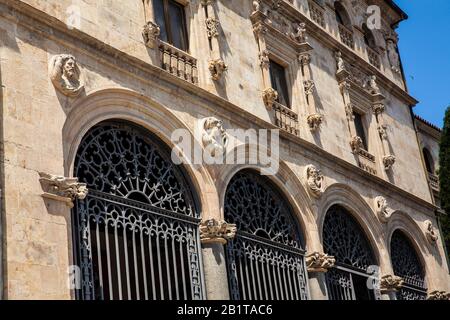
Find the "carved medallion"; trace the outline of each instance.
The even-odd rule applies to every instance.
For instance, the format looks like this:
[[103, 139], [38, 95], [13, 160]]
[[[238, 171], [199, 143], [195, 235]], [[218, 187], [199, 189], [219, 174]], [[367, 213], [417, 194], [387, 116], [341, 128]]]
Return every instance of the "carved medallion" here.
[[50, 77], [53, 84], [58, 91], [67, 96], [71, 97], [75, 97], [79, 95], [84, 88], [81, 77], [81, 72], [76, 60], [74, 56], [67, 54], [62, 54], [53, 57], [50, 63]]

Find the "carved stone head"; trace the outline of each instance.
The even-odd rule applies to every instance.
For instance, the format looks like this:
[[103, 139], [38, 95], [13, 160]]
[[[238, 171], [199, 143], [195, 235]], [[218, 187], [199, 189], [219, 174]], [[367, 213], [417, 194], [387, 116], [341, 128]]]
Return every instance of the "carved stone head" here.
[[73, 97], [77, 96], [81, 92], [84, 87], [82, 83], [81, 76], [81, 72], [76, 60], [74, 56], [67, 54], [56, 55], [51, 61], [50, 66], [50, 75], [52, 82], [56, 88], [62, 93], [68, 96]]

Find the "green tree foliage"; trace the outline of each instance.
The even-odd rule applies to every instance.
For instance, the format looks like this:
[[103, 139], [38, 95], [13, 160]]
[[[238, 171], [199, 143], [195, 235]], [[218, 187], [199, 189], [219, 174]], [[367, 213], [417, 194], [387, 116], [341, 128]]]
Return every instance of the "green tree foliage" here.
[[440, 145], [440, 152], [439, 156], [440, 166], [439, 173], [440, 189], [440, 193], [441, 205], [442, 209], [446, 211], [447, 215], [441, 218], [441, 225], [444, 239], [447, 247], [448, 253], [450, 253], [450, 193], [450, 105], [446, 111], [444, 122], [444, 127], [442, 133]]

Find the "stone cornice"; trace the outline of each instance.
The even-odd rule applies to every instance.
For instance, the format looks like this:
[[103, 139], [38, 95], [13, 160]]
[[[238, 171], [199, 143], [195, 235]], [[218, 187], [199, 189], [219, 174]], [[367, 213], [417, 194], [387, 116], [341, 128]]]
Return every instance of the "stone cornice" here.
[[417, 127], [418, 131], [431, 136], [431, 137], [435, 139], [439, 142], [441, 138], [442, 131], [438, 128], [429, 122], [422, 118], [416, 115], [415, 116], [415, 120]]
[[[61, 21], [31, 6], [18, 1], [10, 0], [4, 0], [0, 5], [0, 16], [19, 24], [43, 36], [63, 45], [85, 53], [110, 66], [121, 70], [131, 76], [160, 88], [182, 90], [189, 94], [187, 99], [195, 99], [196, 103], [203, 102], [204, 108], [210, 108], [212, 113], [217, 113], [221, 108], [233, 114], [233, 119], [228, 119], [244, 127], [251, 122], [253, 128], [279, 129], [277, 126], [262, 119], [224, 99], [193, 84], [183, 80], [157, 67], [121, 51], [81, 31], [75, 29], [71, 30]], [[346, 174], [351, 171], [360, 182], [369, 184], [385, 194], [398, 195], [409, 200], [417, 205], [421, 209], [425, 209], [424, 213], [434, 217], [434, 213], [438, 208], [431, 203], [392, 184], [379, 177], [370, 174], [355, 165], [328, 152], [308, 141], [284, 131], [280, 130], [280, 138], [283, 143], [296, 145], [299, 149], [310, 153], [324, 167], [332, 167], [337, 173]], [[399, 197], [399, 201], [405, 201]]]
[[319, 26], [307, 16], [292, 5], [285, 1], [281, 1], [284, 10], [291, 13], [291, 15], [295, 15], [305, 23], [308, 31], [308, 36], [313, 37], [321, 41], [322, 44], [329, 47], [332, 52], [341, 51], [344, 59], [346, 62], [353, 64], [368, 74], [377, 76], [378, 84], [386, 91], [392, 94], [409, 106], [415, 106], [419, 102], [407, 92], [396, 84], [390, 79], [367, 61], [331, 35], [325, 30]]

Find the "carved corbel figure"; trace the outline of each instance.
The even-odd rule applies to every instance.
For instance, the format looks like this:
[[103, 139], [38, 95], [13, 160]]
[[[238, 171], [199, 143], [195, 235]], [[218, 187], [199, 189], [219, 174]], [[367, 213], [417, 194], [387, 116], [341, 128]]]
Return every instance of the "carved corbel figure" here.
[[393, 155], [387, 155], [383, 157], [383, 162], [384, 168], [386, 171], [391, 170], [396, 161], [396, 157]]
[[202, 139], [203, 145], [206, 151], [213, 157], [223, 156], [226, 150], [228, 143], [229, 138], [223, 126], [223, 122], [214, 117], [210, 117], [203, 120], [203, 130]]
[[304, 43], [307, 41], [306, 30], [306, 24], [304, 23], [297, 23], [293, 25], [294, 32], [291, 33], [291, 38], [297, 42], [300, 43]]
[[380, 89], [377, 84], [377, 79], [375, 75], [373, 75], [369, 77], [366, 84], [366, 88], [372, 95], [376, 95], [381, 93]]
[[324, 181], [323, 183], [324, 178], [323, 175], [319, 169], [318, 169], [313, 165], [308, 165], [305, 169], [305, 174], [308, 188], [312, 195], [317, 198], [321, 196], [323, 194], [324, 190]]
[[215, 59], [209, 61], [209, 68], [208, 66], [211, 76], [211, 78], [216, 81], [219, 80], [224, 72], [227, 71], [228, 67], [222, 59]]
[[274, 104], [278, 98], [278, 93], [275, 89], [271, 88], [268, 88], [263, 91], [263, 100], [265, 105], [267, 109], [271, 110]]
[[210, 243], [215, 243], [226, 244], [228, 240], [232, 239], [236, 236], [237, 229], [235, 224], [229, 224], [224, 221], [219, 221], [215, 219], [210, 219], [201, 222], [200, 227], [200, 237], [201, 243], [205, 244]]
[[159, 38], [160, 32], [160, 27], [155, 23], [151, 21], [149, 21], [143, 28], [142, 35], [146, 46], [152, 49], [156, 47]]
[[79, 183], [77, 178], [68, 178], [61, 176], [53, 175], [41, 172], [39, 172], [41, 186], [44, 192], [42, 195], [45, 199], [46, 198], [58, 201], [65, 202], [69, 207], [73, 208], [73, 202], [77, 199], [82, 200], [86, 198], [88, 191], [86, 183]]
[[309, 116], [308, 114], [307, 121], [308, 125], [311, 131], [315, 132], [316, 131], [319, 129], [323, 121], [323, 115], [319, 114], [310, 114]]
[[323, 253], [315, 252], [314, 253], [307, 255], [306, 258], [307, 271], [310, 272], [318, 272], [322, 273], [327, 272], [328, 269], [333, 267], [336, 261], [334, 257]]
[[342, 57], [342, 53], [340, 51], [336, 51], [335, 53], [335, 57], [337, 66], [337, 74], [341, 73], [342, 71], [346, 71], [345, 63]]
[[386, 275], [381, 278], [380, 285], [380, 289], [382, 293], [386, 293], [393, 292], [400, 290], [404, 283], [404, 280], [400, 277], [393, 275]]
[[363, 142], [360, 136], [355, 136], [351, 139], [350, 144], [351, 148], [353, 153], [355, 154], [359, 154], [360, 150], [364, 148], [363, 146]]
[[79, 95], [84, 88], [81, 77], [81, 71], [76, 60], [74, 56], [67, 54], [63, 54], [54, 56], [50, 62], [49, 71], [50, 69], [50, 77], [53, 84], [58, 91], [67, 96], [71, 97], [75, 97]]
[[435, 244], [438, 239], [438, 235], [433, 225], [433, 224], [430, 220], [426, 220], [424, 224], [425, 224], [425, 233], [427, 238], [430, 243]]
[[375, 206], [377, 215], [382, 223], [387, 223], [394, 211], [390, 208], [386, 199], [382, 196], [377, 196], [375, 199]]

